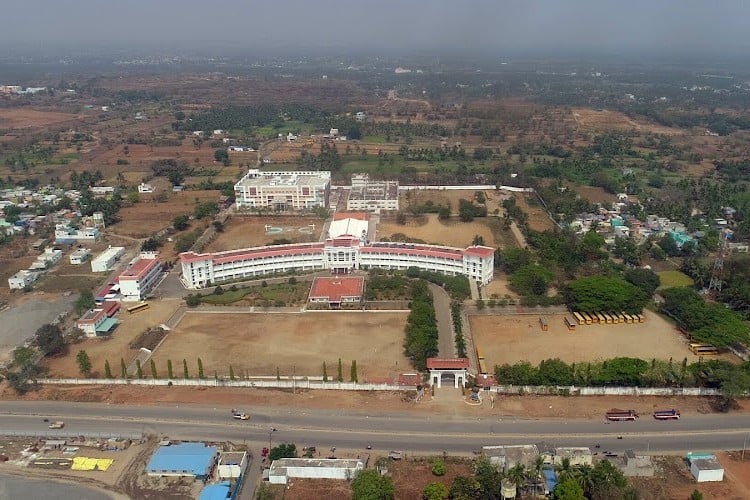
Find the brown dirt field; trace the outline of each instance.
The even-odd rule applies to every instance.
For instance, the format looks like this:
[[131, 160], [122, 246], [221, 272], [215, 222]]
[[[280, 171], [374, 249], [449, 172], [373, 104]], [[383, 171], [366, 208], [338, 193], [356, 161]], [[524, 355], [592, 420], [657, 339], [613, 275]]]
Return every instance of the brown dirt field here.
[[419, 461], [405, 460], [389, 463], [389, 472], [392, 477], [394, 485], [394, 500], [409, 500], [421, 498], [422, 492], [427, 485], [434, 482], [439, 482], [450, 488], [455, 476], [472, 476], [471, 464], [467, 461], [448, 458], [446, 462], [446, 474], [440, 477], [434, 476], [431, 471], [431, 460]]
[[716, 454], [720, 463], [725, 469], [723, 482], [712, 482], [696, 483], [690, 471], [687, 462], [681, 457], [668, 456], [655, 458], [655, 462], [659, 465], [660, 470], [654, 478], [630, 478], [631, 483], [640, 494], [640, 498], [651, 498], [656, 500], [667, 499], [680, 499], [689, 498], [695, 489], [700, 492], [705, 500], [744, 500], [750, 498], [750, 459], [746, 458], [743, 463], [740, 459], [740, 452], [721, 452]]
[[[276, 217], [242, 216], [235, 215], [227, 221], [224, 230], [206, 247], [205, 251], [214, 252], [266, 245], [277, 239], [288, 239], [295, 243], [300, 242], [312, 242], [319, 241], [325, 221], [316, 217]], [[266, 233], [265, 225], [283, 228], [283, 232], [270, 234]], [[315, 229], [309, 228], [308, 224], [315, 224]], [[299, 229], [311, 230], [312, 233], [303, 232]]]
[[408, 217], [405, 225], [396, 224], [395, 219], [382, 219], [377, 229], [377, 239], [389, 238], [398, 233], [402, 233], [412, 238], [420, 239], [429, 243], [458, 247], [466, 247], [470, 245], [476, 235], [482, 236], [486, 245], [505, 247], [510, 245], [517, 246], [510, 231], [502, 231], [498, 218], [479, 218], [469, 223], [465, 223], [456, 218], [452, 218], [446, 221], [439, 220], [437, 214], [428, 214], [417, 218]]
[[328, 479], [316, 479], [290, 478], [283, 495], [284, 500], [317, 500], [321, 499], [334, 500], [348, 500], [352, 498], [351, 482], [347, 481]]
[[649, 132], [668, 135], [680, 135], [686, 132], [683, 130], [649, 123], [645, 121], [637, 121], [633, 120], [624, 114], [616, 111], [604, 110], [598, 111], [593, 109], [581, 108], [573, 108], [571, 112], [578, 129], [593, 132], [600, 132], [607, 129], [624, 130], [629, 130], [634, 129], [640, 132]]
[[0, 129], [32, 128], [48, 126], [76, 119], [82, 118], [84, 116], [54, 111], [45, 111], [26, 108], [4, 108], [0, 110]]
[[583, 198], [587, 199], [593, 203], [600, 203], [604, 205], [608, 208], [610, 207], [612, 203], [617, 201], [617, 197], [614, 195], [606, 192], [603, 188], [590, 186], [575, 186], [571, 184], [569, 187], [578, 193]]
[[[459, 199], [465, 199], [470, 201], [474, 200], [475, 190], [425, 190], [423, 191], [406, 191], [401, 193], [399, 202], [402, 211], [407, 211], [410, 204], [421, 205], [431, 200], [435, 205], [450, 203], [451, 211], [451, 215], [458, 215], [459, 211]], [[484, 190], [483, 192], [487, 198], [493, 198], [495, 193], [493, 190]], [[492, 208], [488, 206], [488, 211], [497, 207]]]
[[566, 362], [578, 362], [600, 360], [621, 356], [627, 356], [645, 359], [670, 359], [681, 360], [687, 356], [688, 362], [697, 362], [698, 358], [688, 349], [686, 340], [670, 323], [654, 313], [645, 310], [646, 322], [638, 324], [590, 325], [579, 326], [572, 334], [563, 323], [563, 315], [547, 315], [550, 331], [542, 332], [536, 315], [488, 316], [470, 316], [470, 322], [474, 344], [482, 348], [490, 366], [516, 362], [523, 360], [536, 364], [545, 359], [557, 357]]
[[[188, 313], [153, 355], [158, 367], [165, 367], [169, 358], [177, 365], [183, 359], [187, 359], [189, 366], [194, 367], [198, 356], [202, 359], [206, 373], [217, 373], [228, 377], [228, 366], [232, 365], [236, 373], [273, 376], [278, 368], [282, 375], [322, 376], [322, 363], [326, 363], [329, 377], [335, 377], [338, 357], [344, 363], [344, 378], [348, 380], [350, 362], [356, 359], [359, 380], [392, 378], [402, 371], [410, 369], [410, 363], [403, 355], [403, 331], [407, 313], [369, 313], [341, 312], [308, 312], [300, 314], [230, 314]], [[206, 350], [206, 346], [213, 346], [217, 349]]]
[[551, 220], [541, 204], [530, 205], [524, 195], [515, 194], [516, 203], [528, 216], [528, 222], [529, 226], [532, 230], [541, 231], [550, 230], [554, 228], [554, 224]]
[[485, 300], [492, 298], [493, 293], [498, 295], [501, 299], [508, 295], [513, 298], [519, 297], [516, 293], [509, 289], [507, 278], [504, 276], [496, 276], [489, 284], [482, 288], [482, 296]]
[[131, 315], [122, 309], [118, 316], [121, 322], [109, 337], [86, 339], [79, 343], [71, 345], [68, 354], [62, 357], [47, 359], [44, 363], [49, 369], [51, 377], [80, 377], [76, 360], [77, 353], [81, 350], [85, 350], [91, 359], [93, 376], [104, 376], [104, 367], [105, 361], [109, 361], [113, 376], [120, 376], [120, 358], [124, 359], [127, 364], [136, 356], [137, 351], [129, 348], [128, 344], [145, 330], [150, 327], [156, 327], [168, 320], [182, 302], [177, 300], [150, 301], [150, 309]]
[[162, 203], [149, 201], [142, 201], [131, 206], [122, 208], [119, 212], [120, 222], [107, 228], [108, 232], [136, 238], [146, 238], [170, 225], [175, 216], [193, 213], [197, 198], [200, 202], [209, 201], [218, 201], [220, 193], [216, 191], [185, 191], [174, 193], [170, 192], [168, 201]]

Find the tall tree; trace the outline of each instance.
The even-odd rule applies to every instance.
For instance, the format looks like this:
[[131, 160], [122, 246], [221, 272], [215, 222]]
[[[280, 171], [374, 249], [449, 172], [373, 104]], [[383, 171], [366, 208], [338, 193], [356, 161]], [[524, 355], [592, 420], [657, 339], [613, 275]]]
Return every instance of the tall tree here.
[[104, 370], [105, 372], [105, 377], [109, 379], [113, 378], [112, 375], [110, 364], [108, 360], [105, 360]]
[[205, 378], [204, 374], [204, 370], [203, 363], [200, 357], [197, 359], [198, 371], [198, 377], [199, 379], [203, 379]]
[[123, 379], [127, 379], [128, 378], [127, 371], [127, 367], [123, 358], [121, 358], [121, 376]]
[[341, 358], [338, 358], [338, 362], [337, 379], [338, 382], [343, 382], [343, 367], [342, 363]]
[[167, 365], [168, 377], [169, 379], [173, 379], [174, 378], [173, 371], [173, 367], [172, 360], [170, 359], [167, 360]]
[[356, 360], [353, 360], [351, 366], [350, 372], [351, 378], [350, 376], [351, 382], [357, 383], [358, 382], [357, 371], [357, 364]]
[[153, 380], [157, 378], [157, 370], [155, 361], [152, 357], [150, 360], [150, 369]]
[[188, 367], [186, 359], [183, 359], [183, 373], [184, 379], [190, 379]]
[[92, 292], [87, 289], [80, 289], [79, 296], [75, 303], [75, 309], [77, 314], [80, 315], [87, 311], [91, 309], [95, 306], [95, 299]]
[[77, 355], [76, 359], [79, 370], [80, 373], [85, 376], [88, 377], [90, 374], [92, 366], [89, 356], [85, 350], [80, 350]]
[[377, 471], [373, 469], [366, 469], [359, 472], [352, 481], [351, 485], [353, 493], [352, 500], [391, 500], [394, 495], [394, 490], [392, 481], [390, 477], [382, 475]]
[[45, 324], [40, 327], [36, 332], [36, 342], [42, 352], [46, 355], [53, 355], [61, 353], [64, 349], [64, 342], [62, 332], [57, 325]]

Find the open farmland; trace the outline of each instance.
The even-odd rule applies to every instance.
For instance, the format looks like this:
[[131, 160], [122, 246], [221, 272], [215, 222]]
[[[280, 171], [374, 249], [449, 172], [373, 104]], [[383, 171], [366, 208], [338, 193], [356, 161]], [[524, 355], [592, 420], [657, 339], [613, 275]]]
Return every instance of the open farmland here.
[[394, 234], [401, 233], [410, 238], [422, 240], [428, 243], [460, 247], [466, 247], [472, 244], [474, 237], [478, 235], [482, 237], [486, 245], [504, 247], [517, 245], [510, 231], [503, 230], [501, 221], [497, 217], [478, 218], [471, 222], [461, 222], [457, 217], [446, 220], [440, 220], [436, 214], [428, 214], [420, 217], [408, 217], [405, 225], [397, 224], [394, 218], [388, 219], [382, 219], [377, 228], [377, 239], [392, 238]]
[[[452, 215], [459, 215], [459, 200], [463, 199], [474, 202], [476, 190], [446, 190], [430, 189], [428, 190], [420, 190], [404, 191], [399, 194], [400, 198], [399, 202], [402, 211], [408, 212], [410, 206], [416, 206], [423, 205], [430, 202], [434, 205], [450, 205]], [[498, 208], [498, 201], [499, 197], [497, 192], [493, 190], [479, 190], [485, 195], [487, 202], [488, 213], [492, 214], [494, 209]]]
[[219, 197], [219, 191], [184, 191], [169, 194], [168, 200], [164, 202], [148, 201], [144, 196], [144, 200], [131, 206], [122, 208], [117, 215], [122, 219], [117, 224], [107, 228], [110, 232], [121, 235], [138, 238], [146, 238], [171, 225], [174, 218], [179, 215], [191, 215], [197, 202], [217, 201]]
[[27, 108], [4, 108], [0, 110], [0, 130], [11, 129], [21, 129], [50, 126], [67, 122], [81, 118], [79, 115], [55, 111], [38, 110]]
[[188, 313], [154, 354], [157, 366], [163, 369], [170, 358], [181, 375], [181, 361], [186, 358], [194, 376], [196, 372], [197, 357], [201, 358], [206, 373], [227, 376], [231, 364], [236, 374], [245, 373], [252, 375], [276, 375], [277, 366], [282, 375], [290, 375], [294, 372], [298, 375], [322, 376], [322, 364], [326, 362], [329, 377], [335, 378], [339, 357], [344, 365], [344, 379], [348, 381], [350, 361], [357, 360], [359, 381], [391, 379], [399, 372], [410, 369], [410, 364], [403, 354], [403, 341], [406, 313], [373, 313], [335, 311], [280, 314], [230, 313]]
[[677, 135], [685, 133], [681, 129], [664, 126], [648, 122], [644, 119], [640, 120], [633, 120], [623, 113], [615, 111], [605, 110], [599, 110], [584, 108], [572, 108], [572, 115], [576, 123], [576, 127], [579, 131], [598, 132], [605, 130], [634, 130], [640, 132], [647, 132], [668, 135]]
[[[234, 216], [228, 220], [222, 233], [217, 234], [216, 238], [204, 249], [208, 252], [214, 252], [266, 245], [270, 244], [275, 240], [285, 239], [293, 243], [318, 241], [322, 232], [325, 221], [316, 217], [271, 217], [249, 216]], [[267, 232], [266, 226], [272, 226], [268, 229], [274, 232]]]
[[547, 315], [550, 331], [542, 332], [536, 315], [524, 315], [470, 316], [470, 323], [474, 345], [482, 349], [490, 367], [507, 363], [511, 364], [524, 360], [536, 364], [546, 359], [557, 358], [569, 363], [602, 360], [621, 356], [648, 359], [670, 359], [681, 360], [687, 356], [688, 362], [695, 362], [699, 359], [687, 348], [687, 342], [674, 326], [658, 315], [645, 310], [646, 322], [637, 324], [623, 324], [578, 326], [575, 332], [570, 332], [563, 323], [563, 315]]
[[542, 231], [554, 229], [554, 223], [550, 219], [544, 208], [538, 201], [535, 195], [532, 194], [528, 196], [534, 196], [532, 203], [529, 202], [529, 198], [523, 195], [519, 194], [514, 196], [516, 201], [517, 206], [521, 208], [528, 216], [528, 224], [531, 229], [537, 231]]

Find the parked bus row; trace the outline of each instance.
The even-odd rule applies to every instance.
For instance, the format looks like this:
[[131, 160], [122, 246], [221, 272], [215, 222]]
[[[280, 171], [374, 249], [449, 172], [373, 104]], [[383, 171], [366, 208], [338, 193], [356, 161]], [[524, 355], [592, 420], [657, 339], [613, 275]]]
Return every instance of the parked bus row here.
[[582, 312], [573, 312], [573, 317], [578, 325], [607, 324], [616, 324], [623, 323], [627, 324], [640, 323], [646, 322], [644, 316], [640, 314], [630, 314], [622, 312], [617, 313], [601, 312], [592, 313]]

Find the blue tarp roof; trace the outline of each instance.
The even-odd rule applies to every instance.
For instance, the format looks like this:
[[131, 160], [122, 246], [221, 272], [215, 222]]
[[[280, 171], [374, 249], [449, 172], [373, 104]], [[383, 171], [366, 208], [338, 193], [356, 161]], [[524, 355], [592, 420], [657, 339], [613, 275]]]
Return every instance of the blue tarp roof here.
[[167, 472], [190, 472], [197, 476], [205, 476], [208, 472], [209, 468], [212, 464], [214, 456], [217, 454], [217, 448], [212, 446], [207, 446], [203, 443], [182, 443], [169, 446], [163, 446], [159, 447], [152, 457], [147, 466], [147, 471], [152, 473]]
[[203, 488], [199, 497], [199, 500], [226, 500], [230, 495], [230, 483], [227, 481], [216, 484], [207, 485], [207, 486]]
[[558, 482], [556, 474], [554, 470], [550, 467], [545, 467], [542, 471], [545, 477], [549, 491], [553, 491], [556, 486]]

